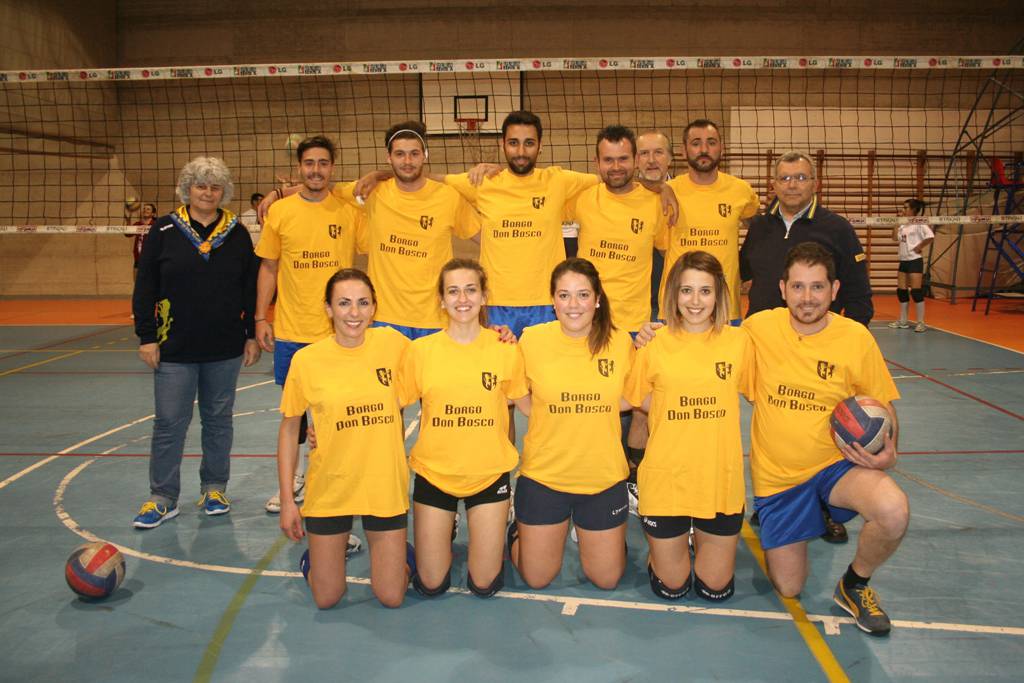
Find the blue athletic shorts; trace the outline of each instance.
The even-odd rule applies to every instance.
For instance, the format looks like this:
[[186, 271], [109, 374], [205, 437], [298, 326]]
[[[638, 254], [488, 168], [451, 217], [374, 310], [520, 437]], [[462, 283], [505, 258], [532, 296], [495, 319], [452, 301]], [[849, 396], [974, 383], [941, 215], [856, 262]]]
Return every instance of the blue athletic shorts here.
[[398, 331], [410, 340], [414, 340], [440, 331], [440, 328], [422, 328], [406, 326], [380, 321], [373, 321], [371, 327], [389, 327]]
[[309, 345], [308, 343], [287, 341], [285, 340], [275, 339], [274, 344], [274, 350], [273, 363], [275, 383], [280, 386], [284, 385], [292, 358], [297, 351]]
[[517, 339], [521, 337], [523, 330], [527, 327], [556, 320], [552, 305], [540, 305], [538, 306], [487, 306], [488, 319], [489, 325], [505, 325], [510, 328]]
[[794, 487], [770, 496], [754, 498], [754, 507], [760, 519], [760, 536], [762, 548], [767, 550], [819, 537], [826, 531], [821, 507], [826, 506], [832, 519], [837, 522], [844, 523], [854, 518], [858, 512], [828, 504], [831, 491], [838, 482], [855, 465], [844, 459], [821, 470], [810, 479]]

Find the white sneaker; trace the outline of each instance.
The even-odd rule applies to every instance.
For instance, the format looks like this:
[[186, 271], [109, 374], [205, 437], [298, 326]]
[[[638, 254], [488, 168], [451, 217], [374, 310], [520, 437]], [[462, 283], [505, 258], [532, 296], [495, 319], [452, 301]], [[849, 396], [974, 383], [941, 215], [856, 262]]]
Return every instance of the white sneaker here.
[[888, 327], [894, 329], [908, 329], [910, 326], [907, 321], [899, 320], [888, 323]]
[[922, 333], [926, 331], [927, 327], [923, 321], [919, 321], [915, 326], [914, 331], [918, 333]]
[[461, 517], [460, 513], [456, 512], [454, 518], [451, 539], [453, 543], [456, 539], [458, 533], [460, 525]]
[[626, 485], [628, 498], [629, 514], [639, 518], [638, 507], [639, 502], [638, 497], [638, 487], [636, 483], [627, 481]]
[[574, 524], [570, 523], [570, 537], [573, 542], [578, 544], [578, 537], [576, 529]]
[[360, 552], [363, 547], [363, 542], [356, 534], [350, 534], [348, 538], [346, 550], [346, 558]]
[[[304, 474], [294, 474], [293, 484], [294, 498], [296, 503], [300, 503], [304, 501]], [[281, 505], [279, 493], [275, 493], [265, 504], [265, 509], [268, 513], [275, 514], [280, 514]]]

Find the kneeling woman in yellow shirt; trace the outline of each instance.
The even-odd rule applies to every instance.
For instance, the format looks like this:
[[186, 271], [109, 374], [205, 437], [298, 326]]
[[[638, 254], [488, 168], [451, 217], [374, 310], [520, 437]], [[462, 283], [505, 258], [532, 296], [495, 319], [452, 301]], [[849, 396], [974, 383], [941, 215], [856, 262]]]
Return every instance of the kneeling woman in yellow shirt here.
[[629, 408], [622, 398], [626, 378], [630, 371], [634, 352], [629, 334], [613, 327], [610, 307], [595, 267], [586, 259], [570, 258], [558, 265], [551, 275], [550, 288], [557, 320], [527, 328], [520, 341], [530, 393], [530, 406], [518, 405], [529, 410], [529, 423], [515, 496], [516, 524], [509, 527], [508, 546], [513, 561], [526, 583], [534, 588], [544, 587], [559, 575], [570, 518], [577, 529], [581, 566], [589, 580], [602, 589], [613, 589], [624, 574], [626, 559], [625, 537], [628, 505], [625, 481], [629, 472], [621, 443], [620, 410]]
[[[664, 599], [681, 599], [693, 586], [696, 594], [710, 601], [726, 600], [734, 593], [734, 569], [738, 535], [742, 524], [745, 492], [740, 424], [739, 392], [749, 393], [752, 363], [751, 345], [746, 330], [729, 326], [729, 293], [720, 262], [708, 252], [690, 251], [679, 258], [667, 276], [662, 306], [669, 327], [639, 351], [627, 391], [628, 400], [649, 413], [650, 436], [645, 457], [638, 470], [639, 512], [650, 550], [648, 571], [653, 592]], [[693, 578], [688, 539], [694, 528]]]
[[[369, 277], [358, 269], [342, 269], [329, 279], [325, 294], [327, 315], [332, 321], [334, 334], [295, 353], [283, 392], [277, 456], [281, 496], [280, 527], [295, 542], [307, 535], [310, 548], [301, 565], [317, 606], [324, 610], [336, 605], [346, 591], [345, 556], [354, 516], [359, 514], [369, 543], [372, 591], [383, 605], [396, 608], [402, 604], [411, 573], [407, 563], [408, 469], [404, 450], [399, 375], [400, 360], [409, 343], [404, 336], [388, 327], [368, 329], [376, 308], [376, 295]], [[291, 484], [297, 459], [299, 422], [309, 407], [318, 428], [316, 450], [311, 452], [306, 478], [306, 495], [301, 514], [294, 500]]]
[[490, 597], [503, 587], [504, 530], [509, 510], [510, 473], [518, 464], [518, 453], [508, 437], [509, 400], [527, 395], [522, 359], [516, 346], [500, 341], [497, 332], [486, 328], [487, 277], [483, 269], [475, 260], [451, 259], [441, 270], [438, 285], [441, 306], [447, 315], [446, 329], [413, 341], [403, 361], [401, 381], [413, 397], [422, 399], [422, 412], [418, 438], [410, 453], [410, 465], [414, 473], [414, 530], [417, 573], [412, 582], [417, 591], [428, 597], [444, 593], [450, 586], [452, 528], [459, 498], [465, 503], [469, 532], [467, 587], [479, 597]]

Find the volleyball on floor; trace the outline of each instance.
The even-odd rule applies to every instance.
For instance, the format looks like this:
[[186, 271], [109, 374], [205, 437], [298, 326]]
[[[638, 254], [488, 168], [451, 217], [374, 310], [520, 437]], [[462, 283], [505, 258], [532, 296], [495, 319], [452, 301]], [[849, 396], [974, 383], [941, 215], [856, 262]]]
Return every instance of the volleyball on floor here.
[[892, 422], [890, 413], [881, 401], [865, 396], [854, 396], [841, 401], [834, 409], [830, 418], [830, 432], [838, 448], [858, 442], [869, 453], [876, 454], [883, 448], [885, 434], [891, 434]]
[[114, 545], [104, 542], [91, 542], [82, 545], [75, 549], [67, 560], [65, 571], [65, 578], [70, 588], [76, 593], [84, 598], [96, 600], [108, 597], [120, 586], [125, 574], [125, 562], [121, 553]]

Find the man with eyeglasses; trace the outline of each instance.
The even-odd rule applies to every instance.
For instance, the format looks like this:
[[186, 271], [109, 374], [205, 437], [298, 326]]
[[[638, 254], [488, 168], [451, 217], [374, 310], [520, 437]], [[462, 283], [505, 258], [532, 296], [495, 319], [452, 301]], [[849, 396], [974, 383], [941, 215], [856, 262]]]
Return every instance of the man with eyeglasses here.
[[[779, 286], [785, 267], [786, 255], [794, 245], [810, 241], [823, 245], [833, 256], [839, 289], [829, 309], [867, 326], [873, 315], [872, 297], [866, 255], [852, 225], [844, 218], [820, 205], [816, 196], [816, 177], [811, 159], [801, 152], [791, 151], [780, 156], [775, 164], [774, 190], [777, 197], [765, 213], [753, 218], [739, 255], [741, 279], [745, 290], [749, 286], [747, 317], [764, 310], [785, 306]], [[832, 519], [827, 508], [822, 508], [826, 531], [821, 538], [830, 543], [846, 543], [849, 537], [844, 525]], [[756, 511], [750, 521], [756, 525], [758, 521]]]
[[831, 252], [836, 264], [837, 278], [841, 285], [831, 310], [866, 325], [870, 322], [873, 312], [867, 257], [852, 225], [844, 218], [820, 205], [816, 196], [816, 177], [811, 159], [801, 152], [789, 151], [776, 160], [774, 184], [776, 199], [765, 214], [753, 218], [740, 253], [741, 278], [749, 288], [748, 317], [756, 312], [784, 305], [778, 285], [782, 275], [786, 254], [793, 245], [807, 241], [819, 242]]

